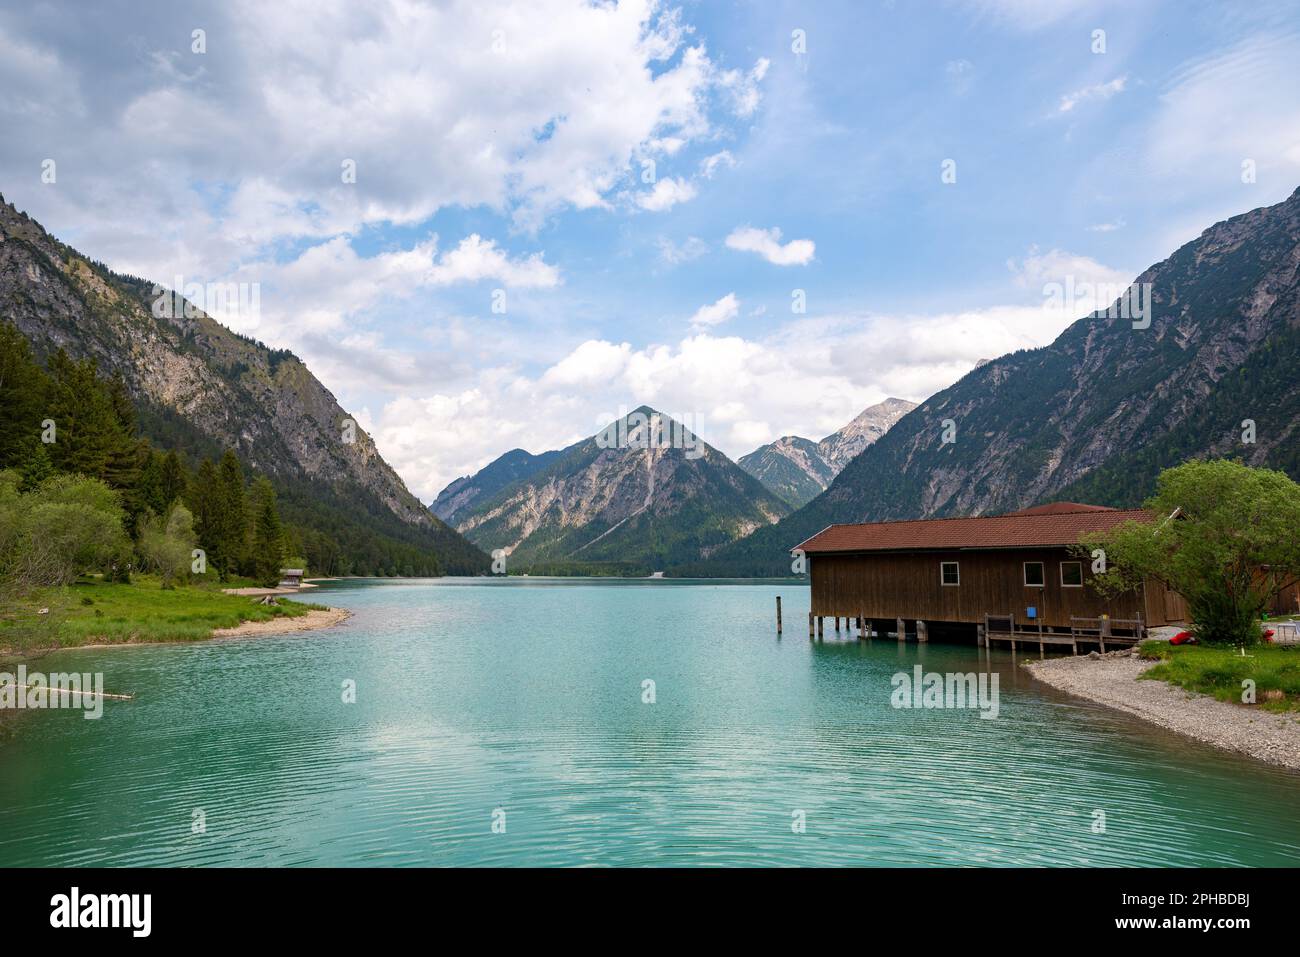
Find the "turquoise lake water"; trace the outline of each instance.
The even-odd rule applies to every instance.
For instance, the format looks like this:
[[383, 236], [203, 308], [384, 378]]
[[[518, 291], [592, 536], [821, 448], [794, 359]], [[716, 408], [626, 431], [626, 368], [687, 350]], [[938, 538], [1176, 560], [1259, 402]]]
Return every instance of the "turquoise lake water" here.
[[[352, 609], [355, 617], [333, 630], [259, 639], [61, 652], [31, 664], [42, 671], [103, 671], [107, 691], [135, 691], [134, 702], [109, 702], [98, 722], [71, 710], [10, 715], [0, 747], [0, 865], [1300, 865], [1300, 775], [1261, 766], [1054, 692], [1016, 669], [1010, 653], [953, 645], [806, 638], [807, 587], [790, 584], [448, 579], [328, 583], [310, 599]], [[921, 663], [928, 672], [968, 672], [992, 667], [1000, 681], [1000, 715], [984, 721], [976, 710], [906, 710], [891, 708], [892, 676]], [[774, 634], [774, 596], [783, 595], [787, 633]], [[356, 703], [342, 702], [346, 681], [355, 681]], [[655, 703], [643, 702], [645, 680], [654, 681]]]

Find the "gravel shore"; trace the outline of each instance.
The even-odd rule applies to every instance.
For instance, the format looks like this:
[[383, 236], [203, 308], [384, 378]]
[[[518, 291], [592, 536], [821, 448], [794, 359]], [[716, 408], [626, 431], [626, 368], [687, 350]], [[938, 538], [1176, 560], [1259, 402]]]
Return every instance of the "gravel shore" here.
[[247, 637], [291, 633], [330, 627], [340, 623], [350, 617], [350, 611], [338, 608], [308, 610], [306, 614], [292, 618], [281, 618], [264, 621], [246, 621], [233, 628], [215, 629], [212, 634], [213, 638]]
[[1138, 680], [1140, 675], [1155, 664], [1121, 652], [1117, 656], [1061, 658], [1030, 662], [1024, 666], [1034, 677], [1055, 688], [1128, 713], [1209, 744], [1274, 764], [1300, 770], [1300, 714], [1268, 712], [1258, 708], [1219, 701], [1209, 696], [1190, 692], [1159, 680]]

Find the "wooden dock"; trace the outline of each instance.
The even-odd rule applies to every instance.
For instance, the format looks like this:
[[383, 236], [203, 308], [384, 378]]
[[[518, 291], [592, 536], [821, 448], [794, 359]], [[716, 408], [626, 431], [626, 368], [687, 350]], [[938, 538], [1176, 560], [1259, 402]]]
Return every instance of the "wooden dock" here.
[[982, 641], [990, 644], [994, 641], [1010, 642], [1012, 652], [1016, 651], [1018, 644], [1037, 644], [1041, 654], [1047, 646], [1069, 647], [1076, 656], [1081, 643], [1098, 645], [1101, 652], [1106, 653], [1108, 641], [1113, 647], [1130, 647], [1145, 638], [1146, 630], [1142, 617], [1132, 619], [1092, 618], [1071, 617], [1069, 632], [1056, 628], [1044, 627], [1041, 622], [1029, 627], [1018, 626], [1013, 615], [986, 615], [982, 631]]

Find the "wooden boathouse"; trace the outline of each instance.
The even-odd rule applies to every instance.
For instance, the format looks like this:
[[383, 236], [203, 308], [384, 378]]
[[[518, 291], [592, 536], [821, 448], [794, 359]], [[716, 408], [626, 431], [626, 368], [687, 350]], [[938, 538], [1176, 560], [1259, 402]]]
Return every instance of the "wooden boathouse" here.
[[1150, 627], [1185, 621], [1186, 607], [1181, 596], [1154, 580], [1129, 593], [1107, 600], [1092, 587], [1092, 562], [1070, 552], [1084, 534], [1106, 531], [1126, 521], [1154, 521], [1151, 512], [1060, 502], [995, 516], [832, 525], [793, 549], [806, 557], [811, 583], [810, 637], [823, 635], [828, 617], [836, 630], [857, 628], [859, 637], [895, 633], [900, 641], [912, 634], [923, 642], [933, 633], [989, 641], [1068, 646], [1077, 653], [1080, 645], [1132, 644]]

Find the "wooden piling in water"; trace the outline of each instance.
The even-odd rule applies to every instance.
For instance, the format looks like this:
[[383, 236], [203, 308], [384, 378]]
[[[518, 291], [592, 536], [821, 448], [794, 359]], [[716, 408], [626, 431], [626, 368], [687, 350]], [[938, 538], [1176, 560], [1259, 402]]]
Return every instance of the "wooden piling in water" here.
[[777, 595], [776, 598], [776, 630], [779, 635], [782, 631], [782, 617], [781, 596]]
[[904, 620], [900, 617], [896, 618], [897, 638], [898, 642], [904, 642], [906, 639], [906, 634]]
[[928, 642], [928, 627], [925, 621], [919, 619], [915, 622], [918, 642]]
[[811, 610], [808, 614], [808, 633], [810, 641], [814, 639], [815, 635], [814, 630], [814, 616]]

